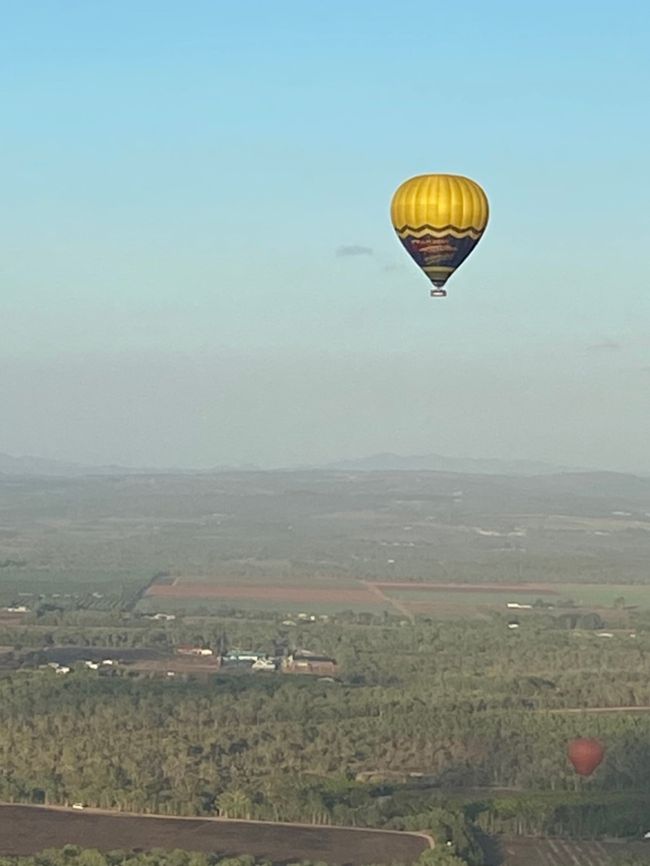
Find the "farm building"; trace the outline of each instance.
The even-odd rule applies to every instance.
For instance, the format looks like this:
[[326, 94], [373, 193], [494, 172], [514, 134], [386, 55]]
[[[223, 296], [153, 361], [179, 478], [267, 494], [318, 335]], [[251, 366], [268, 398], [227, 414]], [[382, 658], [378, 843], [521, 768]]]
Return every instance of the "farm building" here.
[[232, 650], [224, 655], [223, 658], [224, 662], [239, 663], [243, 663], [243, 662], [252, 664], [267, 656], [265, 653], [250, 651], [242, 651]]
[[298, 650], [288, 655], [282, 662], [282, 671], [286, 673], [296, 673], [317, 674], [321, 676], [333, 676], [338, 672], [336, 660], [330, 657], [303, 650]]
[[179, 655], [202, 656], [212, 656], [213, 652], [211, 649], [207, 648], [182, 645], [183, 646], [178, 646], [176, 650]]
[[257, 671], [265, 671], [270, 672], [275, 671], [277, 667], [275, 659], [265, 658], [261, 658], [252, 663], [252, 670]]

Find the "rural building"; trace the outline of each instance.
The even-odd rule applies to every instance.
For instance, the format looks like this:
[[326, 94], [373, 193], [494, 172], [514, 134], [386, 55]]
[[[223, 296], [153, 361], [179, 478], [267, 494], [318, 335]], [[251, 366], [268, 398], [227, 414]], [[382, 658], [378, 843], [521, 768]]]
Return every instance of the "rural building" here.
[[179, 655], [200, 656], [213, 656], [213, 649], [183, 645], [177, 647], [176, 651]]
[[271, 672], [275, 671], [277, 667], [275, 659], [265, 658], [260, 658], [252, 664], [252, 670], [257, 671], [267, 671]]
[[335, 676], [338, 670], [336, 660], [327, 656], [303, 650], [298, 650], [288, 655], [282, 662], [282, 671], [286, 673], [292, 673], [315, 674], [322, 676]]
[[222, 657], [225, 663], [244, 663], [253, 664], [266, 657], [265, 653], [250, 651], [243, 651], [231, 650]]

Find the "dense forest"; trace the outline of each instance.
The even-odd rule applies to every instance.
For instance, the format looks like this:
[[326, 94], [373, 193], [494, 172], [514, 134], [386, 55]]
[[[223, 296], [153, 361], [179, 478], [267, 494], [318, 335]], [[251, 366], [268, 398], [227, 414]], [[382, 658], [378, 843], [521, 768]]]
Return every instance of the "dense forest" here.
[[[78, 801], [103, 808], [185, 815], [205, 815], [430, 831], [469, 863], [481, 863], [480, 837], [483, 832], [576, 837], [635, 836], [645, 831], [650, 803], [650, 714], [632, 708], [650, 705], [650, 634], [641, 623], [606, 640], [588, 629], [568, 628], [553, 617], [538, 615], [511, 631], [502, 617], [491, 622], [346, 625], [312, 624], [293, 631], [290, 640], [273, 622], [233, 619], [127, 629], [114, 626], [81, 627], [65, 623], [37, 630], [41, 641], [59, 643], [83, 631], [87, 642], [110, 647], [135, 631], [140, 644], [170, 647], [189, 638], [210, 645], [253, 647], [271, 651], [284, 641], [333, 654], [342, 666], [338, 682], [273, 674], [227, 674], [166, 680], [122, 669], [108, 678], [83, 668], [59, 678], [51, 669], [33, 669], [35, 625], [22, 627], [24, 665], [0, 678], [0, 799], [10, 802], [67, 803]], [[577, 734], [597, 736], [607, 745], [607, 759], [592, 779], [579, 780], [566, 758], [566, 742]], [[633, 711], [582, 713], [582, 709], [623, 707]]]

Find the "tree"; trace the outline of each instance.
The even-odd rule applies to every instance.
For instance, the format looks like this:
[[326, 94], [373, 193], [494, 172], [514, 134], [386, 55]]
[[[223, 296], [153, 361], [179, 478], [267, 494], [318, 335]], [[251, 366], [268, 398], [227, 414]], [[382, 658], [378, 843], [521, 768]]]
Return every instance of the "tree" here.
[[246, 793], [240, 789], [223, 792], [217, 799], [218, 814], [222, 817], [238, 819], [247, 819], [251, 818], [252, 804], [250, 799]]

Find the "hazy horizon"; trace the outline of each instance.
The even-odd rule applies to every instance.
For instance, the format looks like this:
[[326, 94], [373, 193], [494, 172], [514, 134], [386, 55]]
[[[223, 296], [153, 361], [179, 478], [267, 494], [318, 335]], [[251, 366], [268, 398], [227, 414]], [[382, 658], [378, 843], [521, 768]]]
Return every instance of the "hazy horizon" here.
[[[381, 2], [314, 6], [293, 0], [225, 7], [203, 0], [182, 8], [165, 0], [64, 6], [45, 0], [35, 14], [29, 4], [5, 9], [3, 72], [2, 253], [3, 340], [0, 349], [0, 452], [91, 464], [189, 468], [249, 464], [267, 467], [326, 463], [384, 452], [533, 461], [650, 473], [649, 263], [641, 241], [650, 226], [650, 176], [647, 167], [650, 8], [641, 3], [547, 3], [538, 11], [510, 2], [464, 4], [462, 16], [450, 8]], [[389, 223], [391, 193], [406, 177], [431, 170], [464, 173], [482, 183], [491, 201], [491, 219], [484, 240], [451, 282], [445, 301], [430, 301], [426, 281], [404, 254]]]

